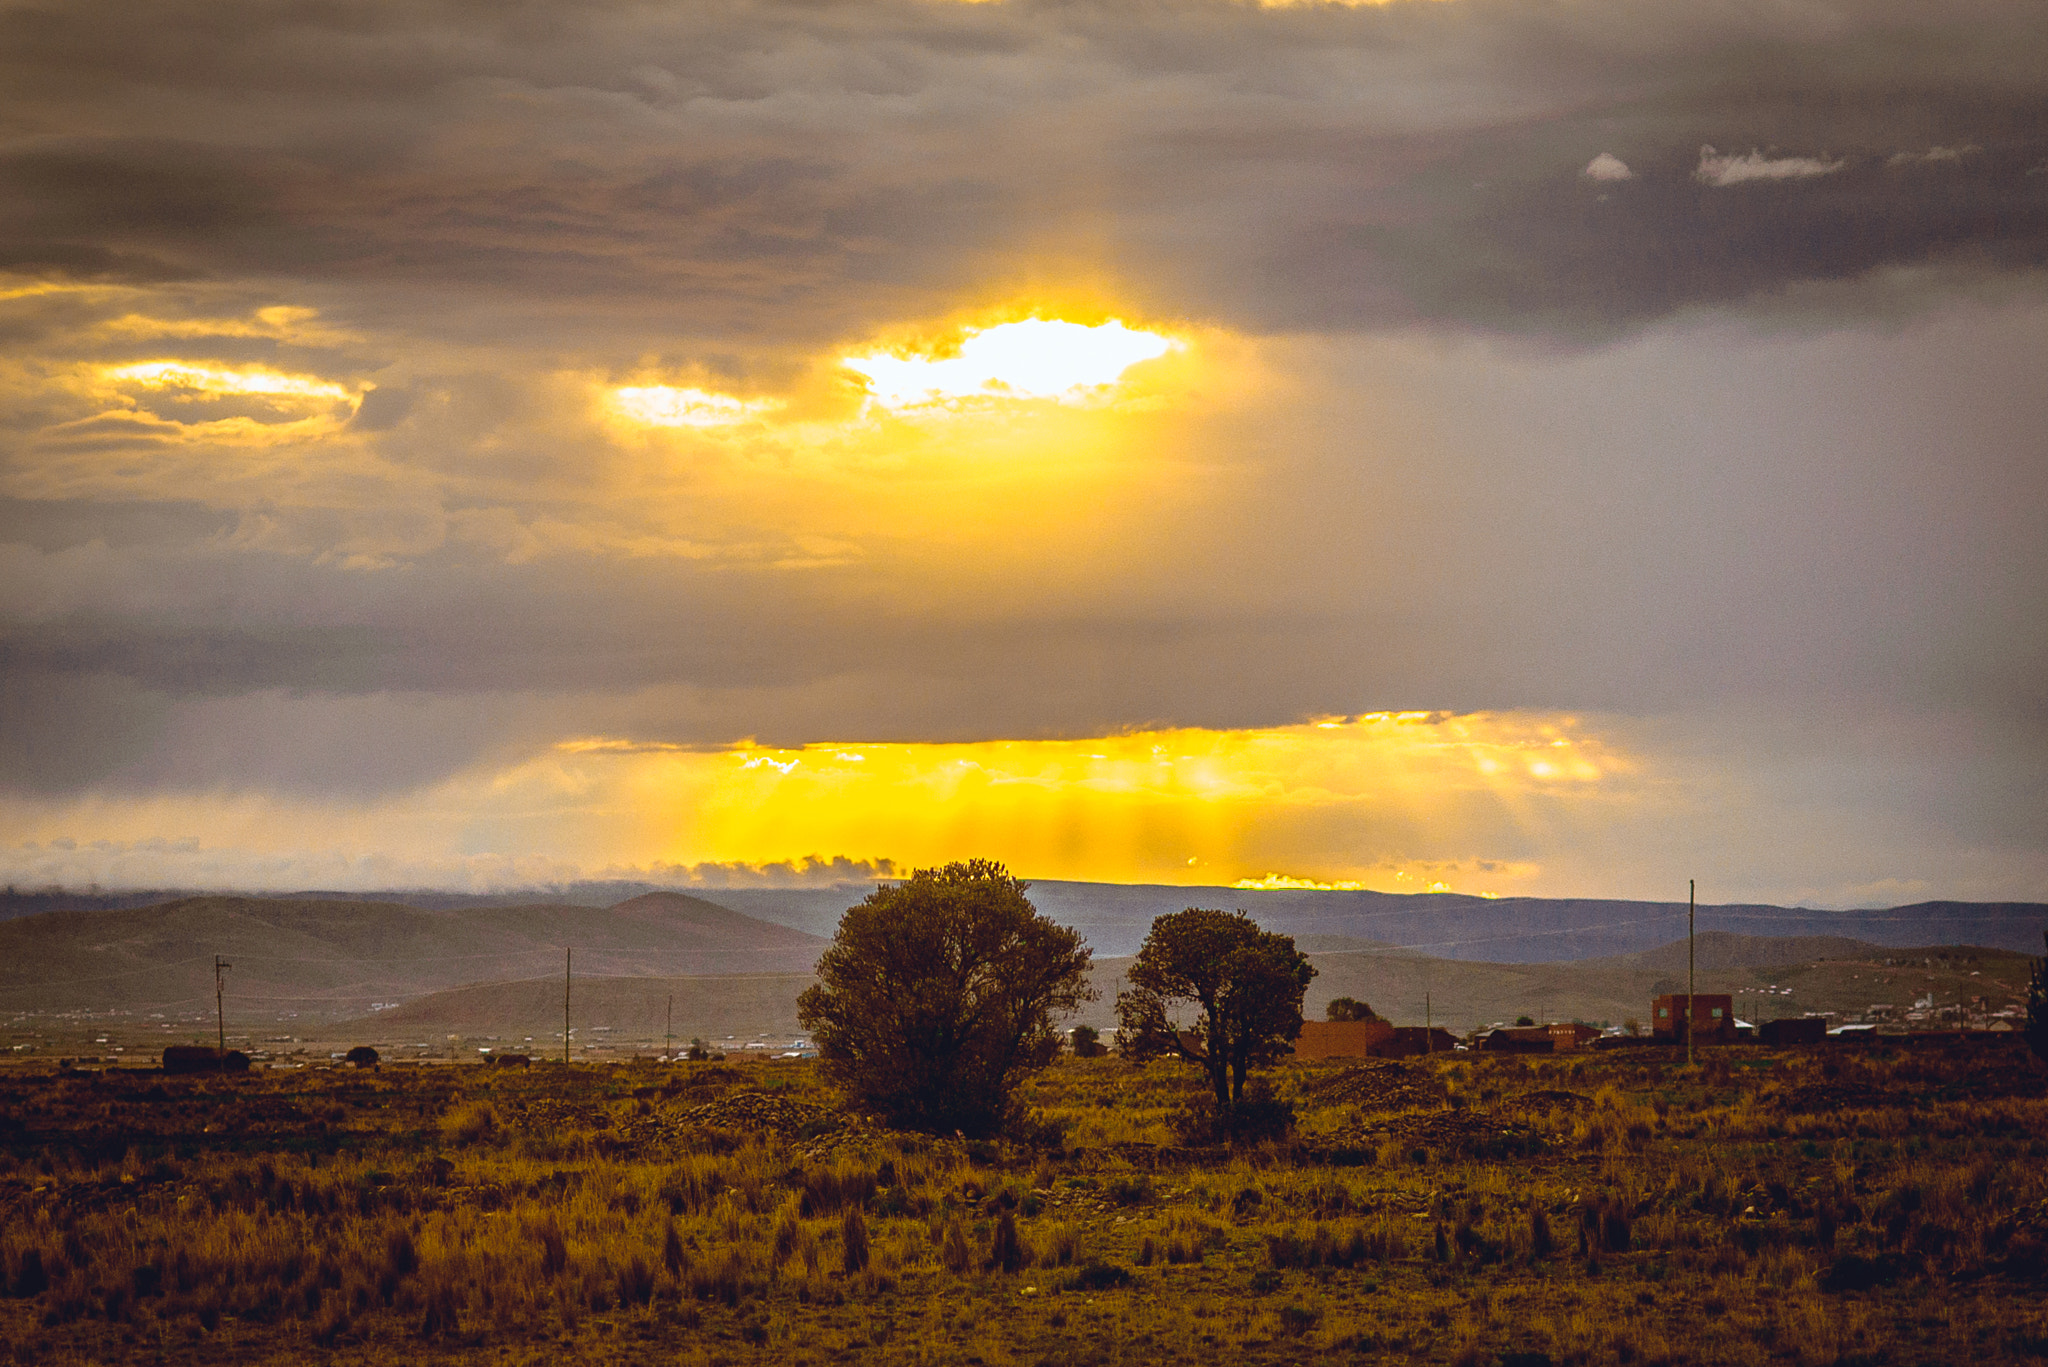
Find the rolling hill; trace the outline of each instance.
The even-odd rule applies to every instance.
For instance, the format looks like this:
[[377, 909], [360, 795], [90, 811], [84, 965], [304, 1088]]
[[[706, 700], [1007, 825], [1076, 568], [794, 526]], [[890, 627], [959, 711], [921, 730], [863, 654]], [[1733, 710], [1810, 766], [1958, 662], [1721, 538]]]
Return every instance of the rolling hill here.
[[[1499, 963], [1555, 963], [1648, 952], [1686, 934], [1686, 904], [1596, 899], [1486, 898], [1453, 894], [1393, 894], [1359, 890], [1251, 890], [1219, 886], [1124, 885], [1043, 880], [1032, 883], [1029, 896], [1042, 913], [1082, 931], [1099, 956], [1135, 954], [1155, 916], [1194, 906], [1247, 910], [1267, 928], [1299, 937], [1336, 936], [1410, 949], [1444, 959]], [[2048, 925], [2048, 904], [1935, 902], [1896, 907], [1839, 911], [1746, 904], [1700, 905], [1697, 930], [1763, 938], [1832, 937], [1902, 948], [1933, 944], [1970, 944], [2038, 954]], [[702, 896], [739, 911], [828, 937], [841, 912], [870, 889], [846, 888], [706, 890]]]
[[373, 1006], [464, 984], [561, 975], [564, 946], [573, 947], [579, 978], [808, 972], [825, 943], [816, 937], [685, 895], [654, 891], [602, 909], [563, 904], [421, 908], [388, 903], [214, 896], [193, 897], [141, 908], [51, 912], [0, 922], [0, 1013], [121, 1010], [178, 1015], [213, 1011], [215, 955], [228, 960], [228, 1000], [244, 1012], [276, 1017], [294, 1013], [337, 1020], [360, 1015]]

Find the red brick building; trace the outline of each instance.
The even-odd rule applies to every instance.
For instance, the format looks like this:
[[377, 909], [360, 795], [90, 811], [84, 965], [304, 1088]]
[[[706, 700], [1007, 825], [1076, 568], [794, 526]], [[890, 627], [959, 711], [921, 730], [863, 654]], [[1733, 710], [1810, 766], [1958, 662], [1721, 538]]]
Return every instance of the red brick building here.
[[1296, 1059], [1308, 1061], [1336, 1058], [1363, 1058], [1375, 1056], [1374, 1050], [1395, 1039], [1395, 1028], [1382, 1018], [1362, 1021], [1304, 1021], [1300, 1035], [1292, 1046]]
[[[1693, 1039], [1698, 1042], [1732, 1042], [1736, 1039], [1732, 995], [1700, 993], [1691, 995]], [[1658, 1040], [1683, 1043], [1687, 994], [1668, 994], [1656, 997], [1653, 1003], [1652, 1034]]]
[[1556, 1051], [1562, 1052], [1587, 1048], [1602, 1033], [1597, 1027], [1576, 1022], [1551, 1023], [1546, 1028]]

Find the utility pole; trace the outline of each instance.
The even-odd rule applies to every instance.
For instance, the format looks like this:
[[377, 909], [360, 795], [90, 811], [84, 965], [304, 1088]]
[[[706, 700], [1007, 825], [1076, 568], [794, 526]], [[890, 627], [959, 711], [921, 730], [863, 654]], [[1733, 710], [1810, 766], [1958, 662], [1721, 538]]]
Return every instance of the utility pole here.
[[1425, 991], [1425, 1041], [1426, 1053], [1433, 1054], [1433, 1024], [1430, 993]]
[[1696, 891], [1696, 880], [1689, 879], [1688, 934], [1688, 989], [1685, 1012], [1685, 1023], [1688, 1066], [1694, 1062], [1693, 1032], [1694, 1024], [1695, 946], [1694, 932]]
[[566, 1066], [570, 1060], [570, 989], [573, 949], [565, 946], [564, 1011], [564, 1029], [563, 1060]]
[[224, 1014], [224, 972], [232, 966], [216, 954], [214, 960], [214, 969], [216, 977], [217, 1029], [218, 1052], [225, 1055]]
[[667, 998], [667, 1020], [664, 1063], [673, 1060], [673, 992]]

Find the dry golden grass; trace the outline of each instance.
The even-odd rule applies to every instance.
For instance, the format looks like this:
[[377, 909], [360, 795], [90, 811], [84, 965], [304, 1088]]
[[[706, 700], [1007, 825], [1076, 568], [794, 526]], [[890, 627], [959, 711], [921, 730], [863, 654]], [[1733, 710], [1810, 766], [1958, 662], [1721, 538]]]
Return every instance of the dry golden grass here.
[[639, 1362], [1082, 1362], [1813, 1363], [2048, 1361], [2048, 1109], [2040, 1066], [2011, 1046], [1979, 1043], [1781, 1053], [1731, 1048], [1692, 1068], [1660, 1051], [1537, 1059], [1462, 1056], [1404, 1065], [1400, 1109], [1378, 1109], [1332, 1065], [1281, 1070], [1277, 1092], [1300, 1107], [1295, 1138], [1233, 1150], [1182, 1143], [1199, 1080], [1165, 1064], [1137, 1071], [1114, 1059], [1065, 1061], [1026, 1090], [1043, 1128], [1038, 1146], [964, 1143], [839, 1124], [807, 1065], [428, 1068], [269, 1074], [240, 1080], [0, 1074], [0, 1362]]

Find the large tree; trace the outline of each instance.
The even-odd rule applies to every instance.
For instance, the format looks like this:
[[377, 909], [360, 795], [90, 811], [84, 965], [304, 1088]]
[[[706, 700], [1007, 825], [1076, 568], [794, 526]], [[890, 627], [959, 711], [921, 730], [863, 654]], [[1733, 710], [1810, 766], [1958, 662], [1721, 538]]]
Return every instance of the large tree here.
[[992, 1133], [1008, 1120], [1011, 1093], [1023, 1077], [1048, 1065], [1060, 1048], [1053, 1021], [1095, 995], [1086, 980], [1092, 954], [1078, 933], [1040, 916], [1025, 895], [1027, 886], [994, 861], [975, 860], [916, 872], [904, 883], [882, 887], [843, 915], [835, 939], [818, 962], [818, 983], [799, 997], [798, 1016], [817, 1043], [826, 1074], [860, 1103], [902, 1125], [937, 1132]]
[[[1241, 1105], [1249, 1070], [1278, 1060], [1301, 1031], [1303, 993], [1316, 972], [1289, 937], [1261, 930], [1246, 913], [1192, 908], [1157, 918], [1126, 977], [1129, 988], [1117, 998], [1120, 1052], [1135, 1060], [1171, 1055], [1199, 1065], [1207, 1072], [1219, 1113]], [[1192, 1022], [1179, 1019], [1189, 1009], [1195, 1013]]]

